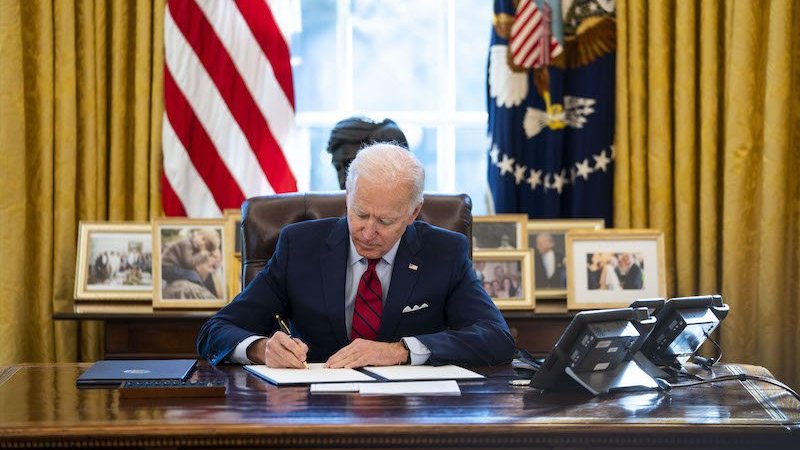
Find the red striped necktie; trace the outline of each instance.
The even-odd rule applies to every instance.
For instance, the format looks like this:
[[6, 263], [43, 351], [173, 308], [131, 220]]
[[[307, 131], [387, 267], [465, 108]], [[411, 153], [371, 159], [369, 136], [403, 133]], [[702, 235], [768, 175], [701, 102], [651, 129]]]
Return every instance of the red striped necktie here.
[[368, 262], [368, 267], [362, 276], [357, 289], [352, 325], [351, 340], [358, 338], [370, 340], [375, 340], [380, 326], [382, 311], [382, 286], [375, 269], [380, 259], [370, 259]]

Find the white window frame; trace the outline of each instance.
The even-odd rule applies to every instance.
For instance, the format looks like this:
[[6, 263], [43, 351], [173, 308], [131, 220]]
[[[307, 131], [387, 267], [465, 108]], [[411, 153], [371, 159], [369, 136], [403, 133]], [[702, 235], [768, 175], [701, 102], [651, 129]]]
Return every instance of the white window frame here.
[[455, 132], [457, 125], [470, 125], [485, 126], [489, 115], [484, 111], [456, 111], [456, 63], [455, 59], [456, 45], [456, 0], [442, 0], [446, 5], [446, 54], [441, 56], [446, 61], [445, 76], [441, 77], [437, 91], [441, 93], [439, 111], [403, 111], [355, 110], [353, 102], [354, 96], [353, 76], [354, 72], [353, 41], [353, 24], [351, 14], [351, 0], [337, 0], [337, 48], [341, 50], [338, 54], [337, 67], [340, 75], [336, 84], [340, 94], [336, 110], [321, 112], [300, 112], [296, 114], [296, 125], [300, 134], [312, 127], [331, 127], [338, 121], [350, 116], [359, 115], [377, 119], [388, 117], [400, 124], [413, 124], [436, 129], [436, 191], [454, 192], [456, 188], [455, 162], [457, 155]]

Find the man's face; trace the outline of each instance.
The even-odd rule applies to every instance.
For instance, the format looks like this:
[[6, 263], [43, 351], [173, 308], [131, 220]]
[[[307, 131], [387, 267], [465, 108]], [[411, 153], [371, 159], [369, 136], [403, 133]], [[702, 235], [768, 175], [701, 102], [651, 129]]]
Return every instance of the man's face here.
[[624, 267], [628, 267], [631, 263], [631, 258], [629, 253], [621, 253], [620, 256], [620, 264]]
[[536, 243], [536, 247], [539, 253], [543, 254], [549, 251], [554, 247], [552, 238], [549, 234], [543, 233], [538, 235], [537, 234]]
[[339, 182], [340, 188], [344, 189], [347, 174], [347, 170], [352, 161], [354, 160], [358, 152], [358, 147], [350, 145], [342, 145], [332, 152], [332, 164], [337, 172], [337, 177]]
[[410, 186], [400, 185], [394, 182], [374, 183], [359, 178], [356, 183], [354, 192], [348, 192], [347, 216], [350, 235], [357, 252], [362, 256], [369, 259], [377, 259], [385, 255], [404, 233], [406, 227], [413, 222], [421, 208], [421, 204], [416, 206], [413, 211], [409, 211]]

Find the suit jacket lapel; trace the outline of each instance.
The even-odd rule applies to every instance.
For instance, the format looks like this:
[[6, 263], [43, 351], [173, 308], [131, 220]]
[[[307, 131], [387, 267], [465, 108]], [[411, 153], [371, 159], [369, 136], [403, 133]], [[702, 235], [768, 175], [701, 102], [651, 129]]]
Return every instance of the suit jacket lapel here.
[[[378, 333], [378, 340], [394, 339], [403, 309], [408, 303], [408, 299], [417, 280], [418, 273], [424, 266], [416, 256], [421, 247], [415, 227], [412, 223], [407, 228], [401, 239], [395, 258], [390, 285], [383, 310], [380, 329]], [[412, 263], [417, 269], [411, 268]]]
[[336, 224], [326, 240], [328, 247], [327, 252], [322, 255], [321, 262], [322, 278], [323, 282], [322, 291], [328, 318], [341, 347], [348, 344], [344, 306], [344, 292], [346, 277], [346, 270], [349, 240], [347, 239], [348, 229], [346, 218], [342, 218]]

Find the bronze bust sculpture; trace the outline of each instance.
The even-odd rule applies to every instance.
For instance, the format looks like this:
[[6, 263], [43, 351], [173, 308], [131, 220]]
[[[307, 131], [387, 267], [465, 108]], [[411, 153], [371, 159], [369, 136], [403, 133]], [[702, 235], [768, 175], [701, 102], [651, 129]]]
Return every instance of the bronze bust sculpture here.
[[367, 145], [377, 142], [392, 142], [408, 149], [408, 144], [405, 136], [395, 122], [390, 119], [385, 119], [381, 122], [376, 122], [364, 117], [350, 117], [337, 123], [331, 132], [328, 144], [327, 150], [332, 156], [332, 163], [337, 172], [340, 188], [345, 190], [345, 183], [348, 167], [360, 150]]

